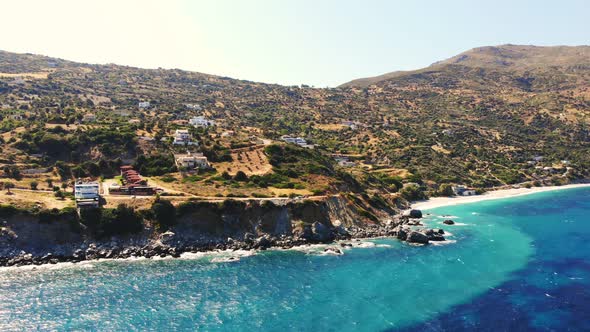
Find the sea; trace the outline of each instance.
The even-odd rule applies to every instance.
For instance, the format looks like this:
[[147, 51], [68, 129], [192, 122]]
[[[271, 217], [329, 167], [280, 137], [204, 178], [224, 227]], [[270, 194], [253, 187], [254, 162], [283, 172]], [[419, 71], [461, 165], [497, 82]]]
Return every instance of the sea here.
[[[418, 247], [387, 238], [357, 241], [341, 255], [324, 252], [325, 246], [311, 246], [288, 250], [269, 250], [261, 252], [224, 252], [204, 254], [186, 254], [180, 259], [145, 259], [101, 261], [19, 268], [0, 268], [0, 331], [590, 331], [590, 188], [576, 188], [425, 210], [427, 226], [446, 230], [447, 242]], [[455, 225], [442, 224], [445, 219], [455, 220]]]

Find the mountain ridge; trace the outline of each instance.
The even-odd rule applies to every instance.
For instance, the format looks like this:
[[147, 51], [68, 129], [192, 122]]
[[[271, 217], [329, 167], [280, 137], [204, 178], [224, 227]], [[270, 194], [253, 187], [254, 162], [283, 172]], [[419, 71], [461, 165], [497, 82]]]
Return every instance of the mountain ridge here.
[[350, 87], [367, 87], [373, 84], [377, 84], [387, 80], [394, 79], [404, 76], [435, 70], [444, 70], [446, 66], [459, 65], [471, 68], [482, 68], [498, 70], [532, 70], [540, 68], [553, 66], [562, 67], [583, 65], [590, 66], [590, 46], [586, 45], [574, 46], [543, 46], [503, 44], [505, 45], [476, 47], [444, 60], [438, 61], [424, 68], [406, 71], [396, 71], [372, 77], [361, 78], [350, 81], [339, 86], [343, 88]]

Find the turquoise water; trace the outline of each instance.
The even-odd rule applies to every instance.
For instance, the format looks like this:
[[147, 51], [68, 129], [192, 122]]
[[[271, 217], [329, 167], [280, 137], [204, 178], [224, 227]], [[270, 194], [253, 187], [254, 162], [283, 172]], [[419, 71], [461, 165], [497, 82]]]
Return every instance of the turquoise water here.
[[[443, 245], [418, 247], [387, 239], [376, 240], [362, 248], [347, 249], [343, 256], [322, 256], [320, 248], [303, 251], [269, 251], [241, 258], [238, 262], [222, 262], [225, 254], [174, 260], [107, 261], [35, 269], [0, 269], [0, 331], [45, 330], [225, 330], [229, 331], [276, 330], [378, 331], [387, 330], [429, 331], [464, 330], [590, 330], [586, 317], [590, 312], [590, 217], [590, 189], [575, 189], [525, 196], [508, 200], [497, 200], [436, 209], [429, 212], [428, 223], [452, 233], [451, 242]], [[452, 215], [459, 224], [454, 226], [442, 225], [442, 214]]]

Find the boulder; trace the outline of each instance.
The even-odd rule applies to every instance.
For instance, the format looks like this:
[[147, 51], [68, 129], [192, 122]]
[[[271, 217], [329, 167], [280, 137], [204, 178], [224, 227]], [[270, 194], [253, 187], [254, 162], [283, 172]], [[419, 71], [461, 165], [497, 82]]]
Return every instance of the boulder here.
[[403, 241], [407, 239], [408, 235], [408, 230], [398, 226], [396, 233], [397, 240], [398, 239]]
[[255, 238], [254, 234], [248, 232], [244, 234], [244, 242], [249, 243], [253, 243], [256, 238]]
[[334, 235], [331, 229], [325, 225], [319, 222], [316, 222], [312, 224], [313, 239], [320, 242], [328, 242], [334, 240]]
[[444, 241], [446, 240], [443, 235], [437, 234], [436, 233], [428, 237], [429, 241]]
[[427, 235], [423, 233], [416, 231], [411, 231], [407, 236], [406, 241], [409, 243], [427, 244], [429, 243], [429, 239]]
[[78, 249], [74, 251], [73, 255], [72, 255], [75, 260], [81, 260], [85, 259], [85, 254], [84, 250], [80, 249]]
[[255, 248], [263, 250], [269, 249], [272, 244], [270, 240], [266, 237], [259, 237], [255, 242]]
[[335, 227], [334, 230], [335, 233], [342, 237], [350, 237], [350, 234], [348, 230], [342, 225], [339, 225]]
[[410, 209], [412, 210], [408, 210], [403, 213], [403, 216], [409, 218], [422, 218], [423, 216], [421, 210], [415, 209]]
[[41, 260], [45, 262], [46, 262], [50, 261], [53, 257], [53, 254], [51, 253], [47, 253], [47, 254], [41, 257]]
[[326, 254], [337, 255], [342, 255], [344, 254], [342, 250], [338, 248], [334, 247], [328, 247], [324, 249], [324, 253]]
[[162, 243], [166, 244], [171, 242], [174, 238], [175, 237], [175, 233], [170, 231], [167, 231], [161, 234], [160, 233], [159, 239]]
[[448, 219], [446, 220], [444, 220], [443, 223], [447, 225], [453, 225], [456, 223], [452, 220]]

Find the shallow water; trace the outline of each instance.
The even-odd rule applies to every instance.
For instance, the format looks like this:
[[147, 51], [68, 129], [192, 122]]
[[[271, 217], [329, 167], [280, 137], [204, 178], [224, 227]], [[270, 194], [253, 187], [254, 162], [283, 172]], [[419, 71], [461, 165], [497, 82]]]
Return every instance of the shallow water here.
[[[382, 330], [440, 331], [445, 330], [590, 330], [590, 325], [585, 320], [590, 312], [590, 225], [590, 189], [574, 189], [515, 198], [439, 208], [431, 211], [427, 223], [451, 232], [451, 243], [424, 247], [412, 246], [388, 239], [375, 240], [376, 246], [367, 245], [345, 250], [344, 256], [320, 255], [322, 247], [305, 250], [269, 251], [250, 256], [243, 252], [239, 260], [228, 261], [229, 254], [191, 256], [176, 260], [111, 261], [32, 269], [0, 269], [0, 331], [43, 330], [226, 330], [230, 331], [281, 330], [377, 331]], [[446, 226], [441, 223], [445, 214], [455, 216], [460, 225]]]

